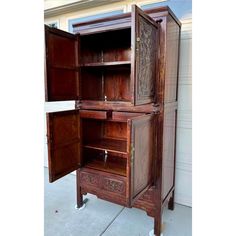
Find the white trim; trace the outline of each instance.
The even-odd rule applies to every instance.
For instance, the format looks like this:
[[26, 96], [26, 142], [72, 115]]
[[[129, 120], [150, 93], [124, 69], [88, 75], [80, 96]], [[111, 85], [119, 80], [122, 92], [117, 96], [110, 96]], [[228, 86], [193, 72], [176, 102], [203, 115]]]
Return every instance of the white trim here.
[[119, 10], [123, 10], [124, 13], [126, 5], [121, 5], [123, 6], [113, 7], [103, 10], [96, 10], [98, 9], [94, 8], [94, 11], [92, 7], [90, 12], [85, 11], [87, 12], [83, 13], [83, 10], [75, 12], [73, 12], [74, 14], [67, 17], [66, 16], [67, 24], [69, 20], [73, 20], [73, 19], [86, 17], [94, 15], [109, 13], [110, 12]]
[[69, 16], [65, 17], [66, 23], [66, 29], [68, 29], [69, 25], [69, 21], [75, 19], [80, 18], [87, 17], [95, 15], [103, 14], [115, 11], [122, 10], [124, 14], [125, 12], [126, 5], [122, 5], [120, 6], [119, 6], [108, 8], [104, 10], [97, 10], [97, 8], [91, 8], [91, 11], [88, 12], [88, 11], [83, 12], [83, 9], [82, 11], [72, 12]]
[[151, 4], [159, 3], [163, 2], [167, 2], [167, 0], [146, 0], [148, 1], [143, 1], [139, 2], [138, 0], [138, 3], [135, 4], [140, 7], [143, 6]]

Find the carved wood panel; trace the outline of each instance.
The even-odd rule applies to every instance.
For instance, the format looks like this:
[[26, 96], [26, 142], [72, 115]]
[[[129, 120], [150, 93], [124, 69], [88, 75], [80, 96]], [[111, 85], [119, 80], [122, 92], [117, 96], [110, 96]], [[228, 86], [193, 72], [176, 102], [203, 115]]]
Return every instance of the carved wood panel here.
[[102, 185], [102, 187], [103, 189], [114, 193], [123, 194], [125, 193], [125, 183], [122, 181], [120, 181], [108, 178], [103, 178]]
[[86, 184], [90, 185], [97, 186], [95, 187], [99, 186], [99, 175], [92, 174], [90, 173], [82, 172], [80, 176], [81, 180], [81, 185], [88, 185]]
[[134, 47], [135, 53], [135, 64], [136, 62], [135, 71], [136, 79], [135, 86], [135, 101], [136, 105], [154, 102], [155, 94], [156, 70], [156, 66], [158, 43], [158, 29], [156, 23], [150, 19], [143, 16], [141, 12], [138, 11], [136, 18], [135, 43], [134, 41], [135, 49]]

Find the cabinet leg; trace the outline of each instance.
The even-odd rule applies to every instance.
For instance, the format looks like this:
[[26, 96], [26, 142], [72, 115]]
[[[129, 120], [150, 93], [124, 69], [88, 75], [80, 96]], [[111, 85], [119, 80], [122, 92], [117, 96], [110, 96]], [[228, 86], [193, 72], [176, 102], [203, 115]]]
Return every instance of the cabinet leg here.
[[[154, 230], [152, 230], [149, 232], [149, 236], [157, 236], [154, 234]], [[163, 233], [161, 233], [160, 236], [163, 236]]]
[[80, 187], [78, 188], [77, 189], [77, 207], [79, 208], [83, 206], [83, 194], [82, 196]]
[[170, 210], [174, 210], [175, 204], [174, 200], [175, 198], [174, 197], [175, 193], [173, 190], [171, 198], [169, 199], [168, 206], [169, 211]]
[[162, 231], [162, 219], [161, 214], [162, 216], [161, 211], [154, 219], [154, 235], [156, 236], [160, 236]]
[[78, 169], [76, 172], [76, 183], [77, 199], [77, 203], [75, 207], [77, 209], [82, 209], [82, 206], [84, 209], [85, 205], [85, 202], [83, 200], [83, 196], [81, 192], [80, 181], [80, 174]]

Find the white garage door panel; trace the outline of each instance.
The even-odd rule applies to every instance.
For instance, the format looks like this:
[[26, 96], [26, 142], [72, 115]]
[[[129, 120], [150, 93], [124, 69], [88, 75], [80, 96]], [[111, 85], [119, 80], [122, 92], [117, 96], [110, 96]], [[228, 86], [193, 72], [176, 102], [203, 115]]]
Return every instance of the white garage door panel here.
[[179, 168], [176, 169], [176, 184], [175, 201], [180, 204], [182, 204], [188, 206], [192, 206], [192, 191], [185, 187], [187, 186], [191, 186], [192, 182], [192, 173], [193, 172], [189, 171], [189, 167], [187, 165], [179, 164], [181, 165], [181, 169]]
[[176, 161], [176, 183], [175, 200], [176, 202], [184, 205], [191, 206], [192, 204], [192, 25], [191, 20], [187, 20], [183, 22], [182, 21], [181, 40], [180, 65], [179, 75], [178, 106], [177, 133]]

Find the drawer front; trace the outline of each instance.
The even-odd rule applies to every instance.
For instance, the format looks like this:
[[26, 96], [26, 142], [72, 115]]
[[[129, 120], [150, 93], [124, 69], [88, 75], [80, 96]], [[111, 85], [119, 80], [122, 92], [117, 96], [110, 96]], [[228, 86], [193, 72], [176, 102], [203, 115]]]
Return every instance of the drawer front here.
[[102, 189], [106, 191], [108, 191], [115, 194], [124, 195], [125, 197], [126, 190], [126, 186], [125, 181], [115, 179], [107, 177], [102, 177], [101, 186]]
[[92, 119], [105, 120], [108, 118], [108, 113], [110, 112], [106, 111], [97, 111], [93, 110], [95, 111], [91, 110], [80, 110], [80, 112], [79, 113], [81, 118], [88, 118]]
[[85, 186], [89, 185], [91, 186], [98, 187], [99, 185], [99, 180], [100, 176], [96, 174], [85, 172], [81, 172], [80, 176], [81, 186], [82, 186], [86, 185]]
[[117, 176], [98, 171], [90, 170], [86, 169], [86, 172], [85, 170], [80, 172], [80, 186], [85, 188], [89, 193], [89, 189], [94, 190], [96, 190], [99, 194], [111, 196], [111, 195], [119, 197], [126, 197], [126, 183], [125, 178], [120, 177], [122, 176]]

